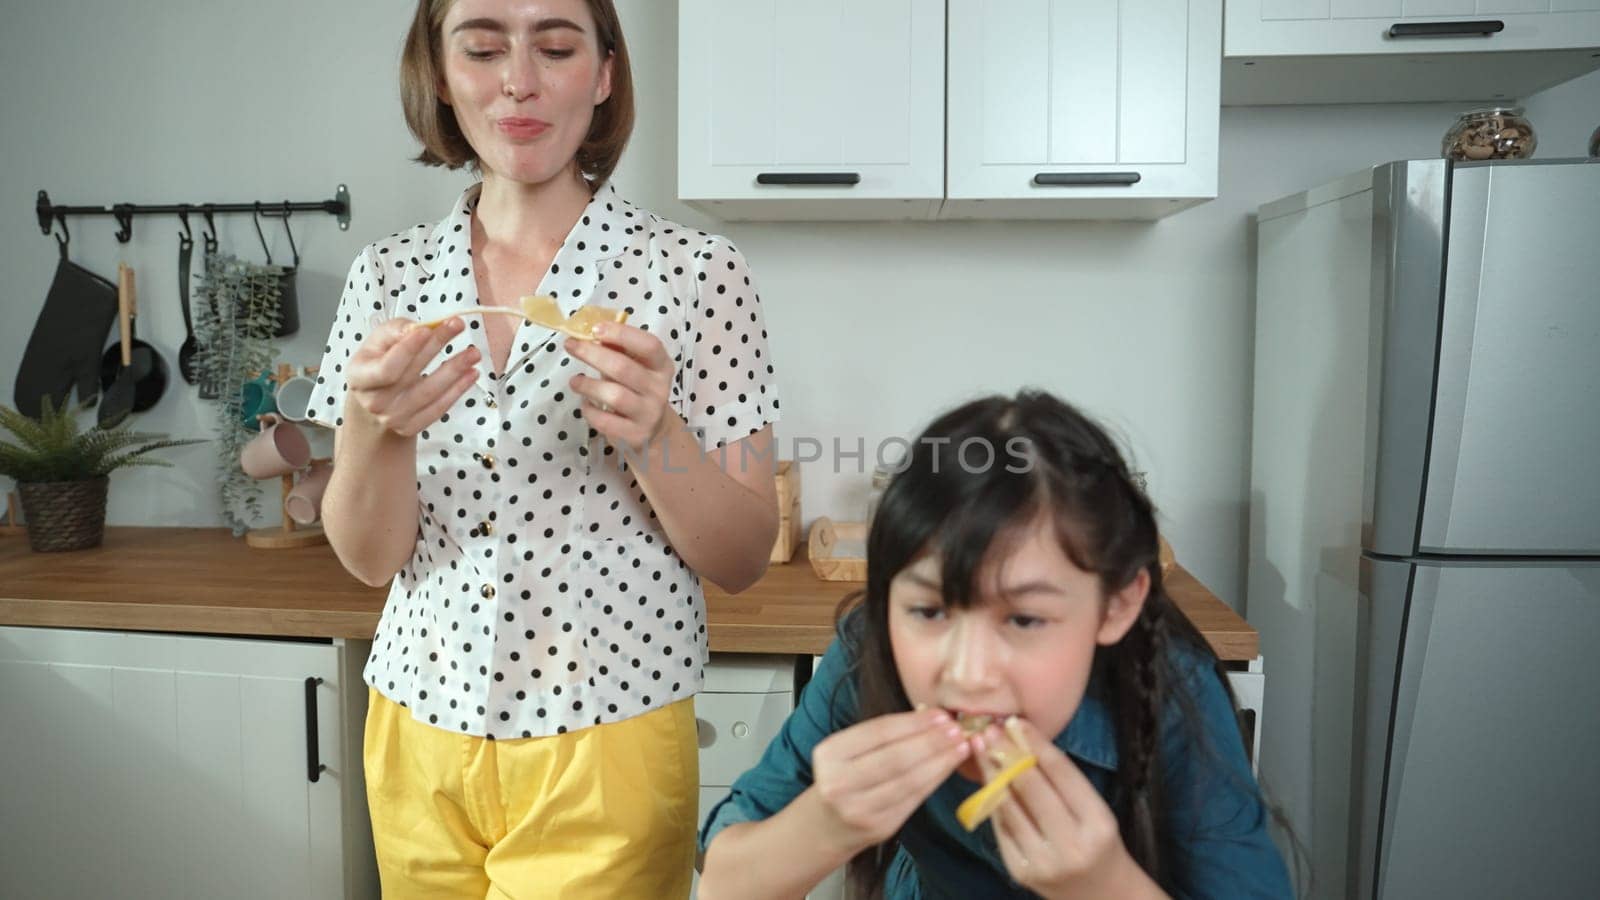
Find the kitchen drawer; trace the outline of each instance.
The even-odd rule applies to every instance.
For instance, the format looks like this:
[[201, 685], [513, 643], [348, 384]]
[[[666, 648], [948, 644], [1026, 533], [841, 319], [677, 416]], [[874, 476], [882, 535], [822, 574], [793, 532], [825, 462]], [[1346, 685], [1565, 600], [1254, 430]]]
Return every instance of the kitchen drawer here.
[[718, 653], [712, 655], [705, 671], [703, 691], [710, 693], [761, 693], [792, 692], [794, 683], [796, 657], [788, 655], [770, 655]]
[[699, 789], [699, 801], [698, 814], [696, 819], [698, 828], [705, 823], [707, 817], [716, 804], [729, 794], [732, 789], [728, 786], [708, 786], [702, 785]]
[[779, 693], [703, 693], [697, 696], [695, 703], [700, 752], [700, 782], [703, 787], [731, 785], [738, 776], [755, 765], [770, 742], [778, 733], [793, 707], [793, 694], [787, 691]]

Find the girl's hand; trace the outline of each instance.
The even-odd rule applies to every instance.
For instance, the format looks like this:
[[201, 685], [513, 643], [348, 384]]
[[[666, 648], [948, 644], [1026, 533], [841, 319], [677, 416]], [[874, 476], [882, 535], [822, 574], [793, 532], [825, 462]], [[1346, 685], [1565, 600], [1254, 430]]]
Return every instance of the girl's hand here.
[[915, 809], [965, 760], [971, 748], [962, 731], [946, 711], [939, 709], [883, 715], [839, 731], [819, 743], [813, 751], [813, 785], [807, 789], [824, 818], [817, 838], [834, 842], [834, 849], [845, 859], [896, 834]]
[[1156, 884], [1144, 874], [1123, 845], [1115, 815], [1077, 766], [1029, 723], [1015, 717], [1007, 722], [1004, 735], [995, 725], [973, 740], [984, 776], [989, 779], [1001, 769], [988, 752], [1008, 739], [1037, 758], [1038, 764], [1012, 781], [1009, 787], [1011, 798], [1000, 806], [992, 820], [1002, 858], [1013, 879], [1046, 898], [1163, 896]]
[[349, 360], [347, 374], [348, 405], [353, 404], [384, 430], [405, 437], [412, 437], [438, 420], [477, 379], [478, 349], [470, 346], [424, 377], [421, 373], [447, 342], [463, 330], [463, 322], [455, 317], [435, 328], [422, 328], [410, 319], [394, 318], [375, 325]]
[[627, 450], [644, 451], [659, 438], [674, 416], [669, 405], [670, 390], [675, 374], [674, 365], [661, 341], [654, 335], [630, 325], [607, 322], [595, 326], [596, 343], [568, 337], [565, 343], [566, 352], [600, 372], [600, 379], [579, 373], [569, 381], [570, 388], [584, 398], [583, 416], [613, 444]]

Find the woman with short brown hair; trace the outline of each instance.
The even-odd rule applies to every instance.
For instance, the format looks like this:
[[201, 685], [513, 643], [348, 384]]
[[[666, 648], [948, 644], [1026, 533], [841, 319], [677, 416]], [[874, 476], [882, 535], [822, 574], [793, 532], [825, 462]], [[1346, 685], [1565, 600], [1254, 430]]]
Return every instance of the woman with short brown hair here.
[[[693, 696], [701, 686], [707, 646], [702, 576], [735, 593], [762, 575], [778, 525], [770, 430], [779, 413], [760, 304], [741, 254], [724, 238], [679, 226], [626, 202], [610, 182], [634, 121], [631, 78], [621, 27], [611, 0], [420, 0], [401, 60], [405, 118], [423, 147], [418, 161], [481, 173], [441, 222], [408, 229], [366, 247], [352, 265], [312, 397], [313, 417], [336, 429], [335, 468], [322, 505], [326, 534], [345, 567], [368, 584], [393, 583], [363, 676], [370, 687], [364, 762], [378, 864], [388, 897], [686, 897], [693, 865], [698, 773]], [[563, 317], [591, 305], [607, 312], [593, 332], [567, 336], [527, 318], [470, 312], [475, 305], [516, 311], [528, 293], [552, 297]]]
[[[401, 98], [408, 127], [424, 146], [416, 161], [455, 168], [478, 162], [475, 149], [463, 136], [451, 107], [441, 99], [439, 59], [443, 20], [453, 5], [452, 0], [435, 0], [418, 4], [401, 59]], [[630, 59], [613, 3], [597, 1], [586, 3], [594, 20], [598, 45], [608, 53], [611, 67], [611, 91], [607, 99], [595, 107], [590, 130], [574, 156], [583, 175], [599, 185], [608, 181], [631, 135], [635, 117]]]

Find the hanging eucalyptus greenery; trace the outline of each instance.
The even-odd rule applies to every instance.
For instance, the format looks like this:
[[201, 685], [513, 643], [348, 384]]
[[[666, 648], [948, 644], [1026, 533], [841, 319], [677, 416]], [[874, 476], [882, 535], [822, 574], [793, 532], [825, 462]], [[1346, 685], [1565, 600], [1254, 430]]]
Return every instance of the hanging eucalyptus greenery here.
[[251, 263], [228, 254], [207, 255], [205, 269], [199, 278], [195, 316], [196, 337], [200, 347], [194, 359], [200, 382], [216, 384], [219, 393], [214, 405], [217, 417], [217, 459], [222, 513], [236, 537], [244, 534], [261, 514], [260, 483], [245, 474], [240, 467], [240, 453], [256, 432], [245, 427], [241, 410], [241, 386], [261, 372], [272, 368], [278, 352], [271, 339], [280, 324], [279, 272], [274, 268]]

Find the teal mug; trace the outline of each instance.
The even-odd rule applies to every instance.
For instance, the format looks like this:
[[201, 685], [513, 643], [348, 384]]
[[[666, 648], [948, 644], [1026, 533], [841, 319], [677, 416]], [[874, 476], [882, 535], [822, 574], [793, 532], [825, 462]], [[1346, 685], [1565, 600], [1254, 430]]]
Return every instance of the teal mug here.
[[240, 414], [242, 425], [249, 430], [256, 431], [260, 429], [259, 416], [277, 412], [276, 395], [276, 384], [268, 374], [264, 372], [256, 378], [243, 384], [241, 391]]

